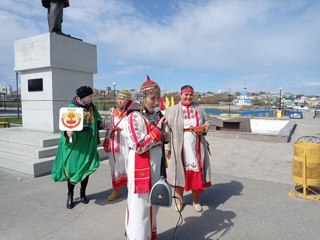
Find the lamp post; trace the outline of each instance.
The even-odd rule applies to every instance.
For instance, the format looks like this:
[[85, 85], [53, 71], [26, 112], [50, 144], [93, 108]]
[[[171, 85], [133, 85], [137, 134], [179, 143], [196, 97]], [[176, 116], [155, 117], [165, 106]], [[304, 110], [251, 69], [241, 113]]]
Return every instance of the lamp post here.
[[5, 87], [3, 87], [4, 97], [4, 102], [5, 112], [6, 110], [6, 102], [7, 88]]
[[228, 116], [230, 116], [230, 111], [231, 103], [231, 99], [230, 96], [231, 98], [231, 94], [230, 91], [231, 93], [231, 88], [229, 88], [228, 97], [228, 103], [229, 107], [228, 112]]
[[19, 119], [20, 115], [19, 110], [20, 112], [19, 107], [20, 109], [19, 104], [19, 100], [18, 85], [19, 75], [17, 71], [16, 74], [16, 94], [17, 108], [17, 116]]
[[281, 110], [281, 93], [282, 89], [280, 86], [279, 91], [279, 110]]
[[231, 97], [230, 91], [228, 94], [228, 103], [229, 107], [228, 112], [228, 116], [230, 116], [231, 100], [230, 96]]
[[106, 91], [103, 93], [104, 97], [103, 110], [106, 110]]
[[116, 93], [115, 92], [116, 82], [113, 82], [113, 95], [115, 106], [116, 104]]

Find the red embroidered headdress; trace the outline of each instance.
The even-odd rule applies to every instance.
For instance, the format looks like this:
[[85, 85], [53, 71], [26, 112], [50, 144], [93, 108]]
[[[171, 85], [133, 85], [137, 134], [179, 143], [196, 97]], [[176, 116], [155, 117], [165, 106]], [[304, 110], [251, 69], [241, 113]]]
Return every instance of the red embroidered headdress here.
[[117, 93], [117, 97], [121, 99], [130, 100], [131, 100], [132, 95], [129, 90], [125, 90], [127, 89], [123, 90]]
[[147, 81], [144, 82], [140, 88], [140, 90], [143, 96], [153, 96], [158, 95], [159, 97], [161, 93], [159, 85], [155, 82], [151, 80], [149, 76], [147, 74]]

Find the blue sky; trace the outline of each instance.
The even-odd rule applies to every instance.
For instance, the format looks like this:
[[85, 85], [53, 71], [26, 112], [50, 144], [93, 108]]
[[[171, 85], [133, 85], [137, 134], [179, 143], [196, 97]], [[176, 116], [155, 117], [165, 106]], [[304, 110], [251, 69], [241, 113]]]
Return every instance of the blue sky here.
[[[94, 75], [94, 87], [102, 90], [116, 82], [116, 89], [134, 88], [138, 89], [148, 75], [166, 91], [177, 91], [183, 85], [188, 84], [193, 85], [196, 91], [241, 91], [244, 86], [251, 92], [263, 91], [278, 92], [280, 87], [286, 92], [320, 95], [320, 1], [316, 0], [84, 0], [83, 0], [70, 0], [70, 7], [64, 10], [63, 31], [86, 42], [97, 45], [98, 57], [98, 73]], [[0, 83], [9, 83], [15, 87], [14, 58], [13, 41], [48, 32], [46, 9], [42, 7], [40, 0], [1, 0], [0, 17]]]

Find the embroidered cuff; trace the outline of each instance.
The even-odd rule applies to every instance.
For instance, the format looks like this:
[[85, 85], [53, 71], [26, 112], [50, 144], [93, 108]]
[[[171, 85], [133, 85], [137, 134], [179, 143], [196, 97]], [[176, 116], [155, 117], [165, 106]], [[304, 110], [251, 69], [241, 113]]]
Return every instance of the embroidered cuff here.
[[155, 143], [159, 142], [160, 140], [161, 142], [161, 138], [162, 134], [160, 130], [156, 127], [152, 129], [149, 135], [150, 135], [150, 136]]

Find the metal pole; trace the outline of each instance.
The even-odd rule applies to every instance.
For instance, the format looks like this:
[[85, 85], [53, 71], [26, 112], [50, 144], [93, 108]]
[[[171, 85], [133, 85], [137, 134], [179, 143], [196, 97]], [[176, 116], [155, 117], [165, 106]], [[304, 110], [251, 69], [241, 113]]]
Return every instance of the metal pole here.
[[113, 82], [114, 92], [113, 91], [114, 97], [113, 95], [114, 101], [114, 103], [116, 107], [116, 95], [115, 90], [116, 82]]
[[230, 116], [230, 110], [231, 104], [230, 93], [228, 94], [229, 106], [229, 111], [228, 115]]
[[4, 102], [5, 112], [6, 110], [6, 99], [7, 91], [6, 87], [3, 87], [3, 91], [5, 91], [4, 94]]
[[19, 104], [19, 100], [18, 85], [18, 72], [16, 72], [16, 94], [17, 108], [17, 117], [20, 118], [20, 113], [19, 112], [20, 110], [19, 107], [20, 109]]
[[230, 117], [230, 113], [231, 101], [230, 96], [232, 95], [230, 93], [231, 89], [229, 88], [228, 98], [229, 106], [229, 110], [228, 114]]
[[281, 110], [281, 94], [282, 88], [280, 86], [279, 91], [280, 91], [279, 102], [279, 110]]

